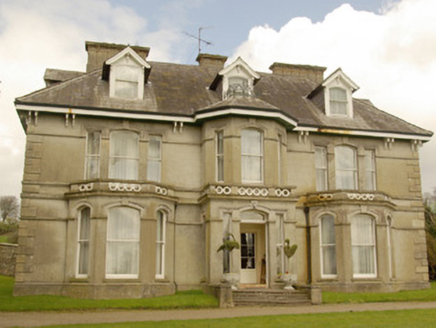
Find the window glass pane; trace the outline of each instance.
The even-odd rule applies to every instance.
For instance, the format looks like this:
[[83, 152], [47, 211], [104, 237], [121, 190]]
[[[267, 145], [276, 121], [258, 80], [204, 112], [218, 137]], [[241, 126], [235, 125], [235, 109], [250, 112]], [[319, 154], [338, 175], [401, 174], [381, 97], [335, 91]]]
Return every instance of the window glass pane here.
[[366, 190], [375, 190], [376, 188], [376, 179], [375, 164], [375, 160], [374, 151], [370, 150], [366, 150], [365, 153], [365, 184]]
[[133, 277], [138, 274], [139, 252], [139, 229], [140, 223], [138, 211], [134, 209], [125, 207], [110, 208], [107, 226], [107, 245], [106, 268], [106, 273], [109, 275], [125, 275]]
[[261, 133], [255, 130], [247, 129], [249, 130], [242, 130], [241, 136], [242, 142], [242, 153], [248, 155], [261, 155], [262, 153], [262, 146]]
[[241, 233], [241, 268], [244, 269], [255, 269], [256, 265], [255, 260], [255, 234], [253, 233]]
[[336, 258], [335, 233], [334, 218], [330, 215], [326, 215], [321, 218], [321, 241], [322, 271], [322, 275], [337, 275]]
[[156, 248], [156, 276], [158, 276], [158, 278], [163, 278], [164, 272], [164, 261], [165, 231], [165, 215], [164, 213], [159, 211], [157, 215], [157, 219]]
[[336, 189], [357, 189], [357, 164], [356, 153], [354, 149], [350, 147], [343, 146], [335, 147], [335, 154], [336, 176]]
[[262, 139], [262, 135], [259, 131], [249, 129], [241, 131], [241, 151], [242, 159], [241, 157], [242, 180], [249, 182], [259, 182], [263, 180], [263, 156]]
[[139, 214], [137, 210], [131, 208], [125, 207], [118, 207], [110, 210], [110, 223], [108, 227], [108, 240], [139, 240]]
[[85, 276], [88, 274], [89, 258], [89, 249], [90, 227], [90, 208], [85, 208], [80, 211], [79, 221], [78, 246], [78, 263], [77, 274], [80, 275]]
[[221, 182], [224, 181], [224, 156], [223, 137], [223, 133], [224, 132], [220, 131], [216, 133], [216, 170], [217, 178], [216, 176], [217, 181]]
[[140, 74], [141, 74], [141, 68], [136, 66], [120, 65], [119, 66], [118, 64], [116, 73], [117, 75], [117, 79], [126, 81], [137, 82]]
[[345, 90], [340, 88], [331, 88], [330, 90], [329, 88], [330, 100], [330, 112], [331, 114], [342, 115], [347, 115], [347, 94]]
[[327, 152], [325, 147], [315, 147], [315, 156], [316, 178], [316, 183], [317, 191], [324, 191], [328, 189], [327, 176]]
[[358, 215], [352, 219], [351, 226], [352, 247], [353, 265], [353, 271], [355, 276], [376, 276], [375, 265], [375, 241], [374, 220], [370, 217], [366, 215]]
[[161, 150], [162, 144], [161, 140], [162, 140], [160, 136], [150, 136], [148, 148], [147, 176], [147, 180], [159, 182], [161, 181]]
[[93, 132], [88, 132], [87, 139], [87, 155], [99, 155], [100, 151], [100, 138], [101, 132], [97, 131]]
[[101, 132], [97, 131], [95, 132], [88, 132], [87, 137], [86, 157], [85, 170], [85, 178], [88, 179], [99, 178], [100, 154], [100, 140]]
[[138, 176], [139, 142], [139, 137], [136, 133], [128, 131], [115, 131], [111, 133], [110, 146], [110, 163], [109, 178], [136, 180]]
[[134, 82], [117, 80], [115, 82], [115, 96], [119, 98], [130, 99], [137, 99], [138, 97], [138, 82]]
[[150, 136], [149, 145], [149, 152], [148, 156], [149, 158], [160, 159], [161, 157], [161, 137], [157, 136]]

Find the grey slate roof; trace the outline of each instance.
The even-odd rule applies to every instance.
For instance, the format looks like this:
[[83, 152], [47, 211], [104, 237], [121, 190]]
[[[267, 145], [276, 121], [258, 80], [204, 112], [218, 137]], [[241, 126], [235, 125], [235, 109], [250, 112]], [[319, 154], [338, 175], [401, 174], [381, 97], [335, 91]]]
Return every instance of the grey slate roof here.
[[[377, 109], [369, 100], [353, 99], [354, 118], [335, 118], [326, 116], [323, 108], [318, 108], [312, 100], [306, 97], [319, 86], [311, 80], [293, 76], [259, 73], [262, 77], [254, 87], [255, 99], [234, 98], [223, 101], [220, 87], [215, 91], [208, 88], [217, 76], [219, 68], [208, 68], [195, 65], [185, 65], [156, 62], [149, 62], [152, 67], [148, 82], [144, 87], [144, 99], [128, 101], [109, 97], [109, 82], [102, 79], [102, 70], [98, 69], [89, 73], [80, 74], [76, 72], [71, 74], [59, 72], [59, 76], [70, 78], [25, 96], [16, 99], [16, 104], [40, 105], [98, 110], [99, 109], [147, 113], [155, 113], [178, 116], [192, 116], [199, 112], [234, 106], [240, 108], [246, 108], [279, 111], [298, 122], [298, 126], [326, 129], [356, 130], [418, 135], [423, 136], [431, 136], [432, 132], [425, 130]], [[54, 77], [58, 73], [50, 72]]]

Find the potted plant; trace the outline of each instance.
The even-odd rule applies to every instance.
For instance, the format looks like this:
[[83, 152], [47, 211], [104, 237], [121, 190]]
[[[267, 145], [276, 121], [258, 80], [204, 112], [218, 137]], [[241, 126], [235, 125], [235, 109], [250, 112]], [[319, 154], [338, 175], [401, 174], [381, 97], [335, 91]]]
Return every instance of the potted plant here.
[[[285, 289], [289, 289], [293, 290], [294, 289], [291, 285], [295, 285], [297, 279], [297, 275], [296, 273], [290, 274], [287, 270], [286, 273], [281, 277], [285, 284]], [[294, 256], [298, 248], [299, 247], [295, 244], [291, 246], [290, 244], [290, 240], [286, 238], [285, 243], [285, 244], [283, 248], [284, 253], [288, 259], [288, 263], [292, 256]]]
[[236, 289], [236, 285], [238, 284], [239, 280], [239, 274], [235, 273], [231, 273], [230, 266], [230, 253], [235, 249], [239, 249], [240, 247], [239, 243], [236, 240], [232, 233], [228, 233], [226, 237], [223, 241], [223, 244], [218, 248], [217, 252], [223, 251], [223, 282], [228, 283], [232, 286], [232, 289]]

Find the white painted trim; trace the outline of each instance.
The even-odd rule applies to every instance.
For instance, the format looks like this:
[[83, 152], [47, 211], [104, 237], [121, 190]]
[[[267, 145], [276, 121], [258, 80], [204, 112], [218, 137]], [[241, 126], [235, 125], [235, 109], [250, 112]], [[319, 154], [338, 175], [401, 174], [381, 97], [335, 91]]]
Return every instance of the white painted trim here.
[[151, 68], [150, 64], [148, 63], [137, 54], [133, 49], [128, 46], [126, 48], [111, 58], [107, 60], [106, 60], [105, 64], [107, 65], [111, 65], [115, 63], [120, 59], [125, 56], [128, 55], [132, 56], [138, 64], [148, 69]]
[[389, 138], [399, 139], [416, 140], [428, 141], [431, 140], [431, 137], [408, 134], [393, 133], [385, 132], [359, 131], [361, 130], [345, 130], [330, 128], [324, 128], [302, 127], [297, 127], [292, 131], [302, 131], [322, 133], [326, 133], [346, 135], [374, 137]]
[[66, 114], [72, 115], [97, 116], [144, 120], [151, 120], [171, 122], [196, 123], [198, 120], [232, 114], [237, 115], [251, 115], [260, 117], [280, 119], [294, 126], [293, 132], [303, 131], [321, 133], [338, 134], [342, 135], [359, 136], [413, 140], [430, 141], [432, 137], [409, 134], [404, 134], [396, 133], [353, 130], [346, 130], [331, 128], [324, 128], [297, 126], [297, 122], [282, 114], [277, 112], [271, 112], [256, 110], [229, 109], [205, 113], [198, 113], [195, 117], [183, 116], [177, 116], [157, 114], [143, 113], [136, 113], [117, 111], [78, 109], [59, 107], [44, 106], [17, 104], [15, 109], [17, 110]]

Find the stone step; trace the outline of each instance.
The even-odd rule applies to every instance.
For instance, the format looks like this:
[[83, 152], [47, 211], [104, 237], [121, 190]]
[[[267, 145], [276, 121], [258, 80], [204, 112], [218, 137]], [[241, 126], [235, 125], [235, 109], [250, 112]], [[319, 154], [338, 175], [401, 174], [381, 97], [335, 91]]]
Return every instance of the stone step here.
[[256, 305], [265, 306], [277, 306], [296, 305], [311, 304], [310, 294], [308, 291], [294, 290], [282, 290], [260, 289], [244, 289], [238, 290], [232, 292], [233, 301], [235, 306], [252, 306]]

